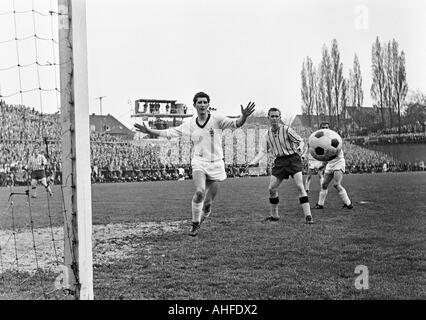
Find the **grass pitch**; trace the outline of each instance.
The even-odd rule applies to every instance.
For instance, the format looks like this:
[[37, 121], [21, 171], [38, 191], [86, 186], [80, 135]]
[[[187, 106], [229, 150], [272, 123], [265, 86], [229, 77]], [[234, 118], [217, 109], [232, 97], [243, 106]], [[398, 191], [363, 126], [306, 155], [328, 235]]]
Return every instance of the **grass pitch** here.
[[[189, 237], [193, 181], [184, 181], [108, 184], [97, 184], [92, 186], [94, 237], [94, 299], [261, 299], [426, 299], [426, 172], [406, 173], [344, 175], [343, 184], [355, 206], [353, 210], [342, 209], [342, 204], [335, 189], [330, 186], [324, 210], [312, 210], [315, 224], [306, 226], [293, 181], [284, 181], [279, 189], [281, 221], [264, 223], [263, 219], [269, 214], [268, 193], [268, 177], [229, 179], [221, 183], [211, 217], [203, 223], [198, 238]], [[31, 291], [37, 289], [38, 281], [27, 281], [26, 287], [14, 289], [13, 273], [5, 272], [9, 290], [0, 288], [0, 297], [5, 299], [32, 298]], [[36, 228], [46, 226], [46, 199], [41, 197], [32, 203]], [[367, 266], [369, 273], [368, 290], [359, 290], [354, 286], [357, 276], [354, 269], [359, 265]], [[4, 231], [11, 223], [10, 215], [5, 211], [9, 190], [3, 188], [0, 192], [2, 207], [0, 226]], [[15, 202], [16, 215], [15, 224], [22, 228], [29, 227], [23, 200]], [[318, 177], [313, 177], [309, 199], [312, 207], [318, 199], [319, 186]], [[60, 193], [58, 187], [51, 203], [51, 212], [60, 212]], [[53, 224], [62, 225], [61, 214], [53, 216]]]

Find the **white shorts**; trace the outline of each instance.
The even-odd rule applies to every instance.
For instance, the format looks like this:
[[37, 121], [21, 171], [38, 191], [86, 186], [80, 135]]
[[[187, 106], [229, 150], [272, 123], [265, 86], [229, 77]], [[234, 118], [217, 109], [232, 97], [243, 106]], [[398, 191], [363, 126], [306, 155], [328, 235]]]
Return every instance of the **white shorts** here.
[[324, 163], [323, 161], [315, 160], [309, 160], [308, 163], [308, 168], [312, 170], [318, 169], [316, 170], [318, 170], [325, 167]]
[[207, 177], [207, 179], [214, 181], [222, 181], [226, 179], [227, 177], [225, 170], [225, 165], [223, 160], [215, 161], [216, 162], [205, 161], [197, 159], [192, 159], [191, 166], [192, 164], [192, 172], [196, 171], [200, 171], [204, 173]]
[[338, 171], [341, 170], [344, 174], [345, 170], [345, 159], [343, 158], [337, 158], [327, 163], [324, 173], [326, 174], [330, 174], [334, 172], [334, 171]]

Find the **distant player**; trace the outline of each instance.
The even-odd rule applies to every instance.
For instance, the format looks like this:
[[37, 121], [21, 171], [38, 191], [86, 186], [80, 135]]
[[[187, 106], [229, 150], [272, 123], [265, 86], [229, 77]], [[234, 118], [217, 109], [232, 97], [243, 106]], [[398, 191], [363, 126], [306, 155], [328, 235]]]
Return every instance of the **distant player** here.
[[271, 172], [269, 187], [270, 216], [265, 219], [267, 221], [279, 221], [278, 206], [279, 200], [278, 189], [283, 180], [292, 177], [298, 190], [299, 201], [305, 216], [305, 222], [312, 225], [313, 221], [307, 194], [303, 182], [301, 153], [303, 149], [304, 144], [303, 140], [293, 129], [286, 125], [280, 124], [281, 114], [280, 109], [274, 108], [270, 108], [268, 112], [268, 118], [271, 126], [267, 132], [263, 137], [262, 142], [262, 148], [260, 151], [249, 164], [249, 167], [258, 165], [257, 164], [267, 153], [269, 149], [275, 157], [274, 165]]
[[218, 191], [218, 182], [226, 179], [225, 165], [223, 159], [222, 134], [222, 130], [230, 128], [237, 128], [242, 126], [246, 120], [254, 111], [255, 104], [250, 102], [245, 109], [241, 105], [241, 116], [237, 119], [233, 119], [217, 114], [209, 112], [210, 97], [206, 93], [200, 92], [193, 97], [193, 105], [197, 112], [197, 115], [182, 123], [180, 126], [168, 129], [158, 130], [149, 128], [144, 125], [135, 124], [136, 129], [141, 132], [162, 137], [174, 137], [189, 136], [194, 144], [194, 153], [191, 162], [193, 179], [195, 187], [195, 192], [192, 199], [192, 228], [190, 232], [190, 236], [197, 236], [200, 226], [204, 219], [210, 215], [212, 203]]
[[50, 196], [53, 196], [51, 189], [47, 182], [46, 173], [45, 169], [48, 163], [47, 160], [40, 150], [40, 145], [36, 144], [33, 149], [33, 152], [29, 159], [28, 166], [29, 171], [30, 169], [31, 175], [31, 183], [32, 193], [31, 197], [36, 199], [37, 195], [37, 185], [39, 181], [43, 185]]
[[[328, 187], [331, 181], [334, 180], [334, 186], [337, 191], [339, 196], [344, 203], [343, 208], [352, 209], [353, 207], [352, 203], [347, 194], [346, 189], [342, 186], [342, 182], [343, 176], [345, 172], [345, 161], [344, 156], [342, 148], [338, 153], [337, 157], [332, 160], [327, 162], [324, 171], [324, 177], [321, 186], [318, 203], [313, 207], [316, 209], [323, 209], [324, 205], [327, 195], [328, 191]], [[329, 129], [329, 123], [323, 122], [320, 126], [321, 129]]]

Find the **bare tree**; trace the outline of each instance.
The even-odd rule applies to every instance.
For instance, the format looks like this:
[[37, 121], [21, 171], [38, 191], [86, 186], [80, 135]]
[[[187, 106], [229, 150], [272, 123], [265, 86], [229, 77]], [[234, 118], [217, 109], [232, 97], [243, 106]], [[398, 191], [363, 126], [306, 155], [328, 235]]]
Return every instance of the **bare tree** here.
[[[348, 80], [344, 78], [343, 77], [341, 89], [340, 105], [341, 103], [340, 109], [342, 112], [344, 120], [345, 118], [345, 116], [347, 104], [348, 95], [347, 97], [348, 85]], [[344, 122], [343, 127], [345, 128], [345, 132], [347, 132], [346, 123], [347, 122]]]
[[394, 68], [394, 94], [397, 112], [398, 114], [398, 129], [401, 133], [401, 108], [405, 100], [408, 90], [408, 86], [406, 77], [405, 62], [405, 54], [403, 50], [399, 55], [398, 44], [394, 39], [392, 43], [393, 62]]
[[321, 63], [317, 68], [315, 83], [315, 97], [316, 95], [315, 104], [315, 109], [317, 117], [317, 125], [319, 128], [320, 122], [324, 119], [320, 119], [321, 115], [326, 114], [325, 92], [324, 83], [323, 76], [322, 78]]
[[323, 101], [328, 110], [328, 114], [330, 117], [331, 125], [333, 128], [333, 121], [331, 117], [334, 113], [333, 112], [333, 105], [332, 100], [333, 89], [332, 70], [331, 59], [327, 48], [324, 44], [322, 54], [321, 69], [320, 67], [324, 93]]
[[340, 100], [342, 92], [343, 74], [343, 65], [340, 59], [340, 53], [338, 47], [337, 40], [333, 38], [332, 44], [331, 55], [331, 59], [332, 69], [331, 67], [332, 75], [332, 88], [334, 104], [333, 108], [335, 113], [337, 117], [337, 130], [340, 126], [339, 115], [341, 111], [341, 104]]
[[394, 83], [395, 77], [394, 79], [395, 66], [393, 61], [392, 44], [390, 40], [385, 47], [383, 52], [384, 56], [385, 81], [385, 88], [384, 103], [389, 112], [390, 128], [392, 128], [394, 123], [393, 116], [396, 106], [394, 90]]
[[384, 114], [385, 87], [386, 85], [383, 56], [383, 51], [378, 37], [376, 37], [376, 41], [373, 43], [372, 50], [372, 74], [373, 82], [371, 88], [371, 96], [376, 102], [381, 112], [382, 126], [385, 127], [386, 125]]
[[349, 78], [347, 86], [347, 93], [348, 97], [347, 98], [351, 106], [355, 106], [356, 104], [356, 92], [355, 81], [355, 77], [354, 73], [352, 69], [349, 69]]
[[354, 58], [353, 67], [353, 71], [349, 71], [352, 72], [352, 79], [350, 79], [351, 87], [352, 85], [353, 95], [353, 99], [351, 102], [352, 105], [357, 107], [358, 109], [361, 108], [363, 104], [364, 94], [362, 87], [362, 77], [360, 65], [359, 60], [356, 54], [355, 54]]
[[316, 73], [311, 59], [312, 58], [308, 57], [303, 61], [301, 75], [302, 84], [301, 89], [301, 93], [303, 105], [302, 107], [303, 113], [307, 114], [308, 118], [309, 127], [311, 127], [311, 116], [312, 116], [316, 98], [315, 93], [315, 83]]

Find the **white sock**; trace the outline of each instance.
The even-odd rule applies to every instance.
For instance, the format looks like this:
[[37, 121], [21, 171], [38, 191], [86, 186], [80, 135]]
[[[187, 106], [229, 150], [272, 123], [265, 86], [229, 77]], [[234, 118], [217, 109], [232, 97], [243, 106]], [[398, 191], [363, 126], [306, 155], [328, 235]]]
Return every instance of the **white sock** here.
[[278, 218], [278, 204], [272, 204], [270, 203], [271, 216]]
[[[209, 217], [211, 213], [211, 211], [212, 201], [209, 205], [208, 202], [206, 205], [206, 202], [204, 202], [202, 213], [204, 216], [205, 217]], [[204, 211], [204, 210], [206, 206], [207, 205], [209, 207], [207, 212]]]
[[306, 203], [301, 204], [305, 217], [311, 215], [310, 205], [308, 202]]
[[203, 206], [203, 202], [197, 203], [196, 204], [193, 200], [192, 203], [192, 221], [195, 222], [200, 222], [201, 218], [201, 214]]
[[326, 199], [328, 191], [328, 189], [323, 190], [322, 188], [319, 194], [319, 198], [318, 203], [320, 205], [324, 205], [324, 203]]
[[346, 190], [342, 187], [342, 189], [338, 194], [341, 199], [342, 199], [343, 203], [347, 205], [351, 204], [351, 202], [347, 194]]
[[305, 190], [308, 191], [310, 186], [311, 180], [312, 179], [310, 179], [306, 181], [305, 186]]

